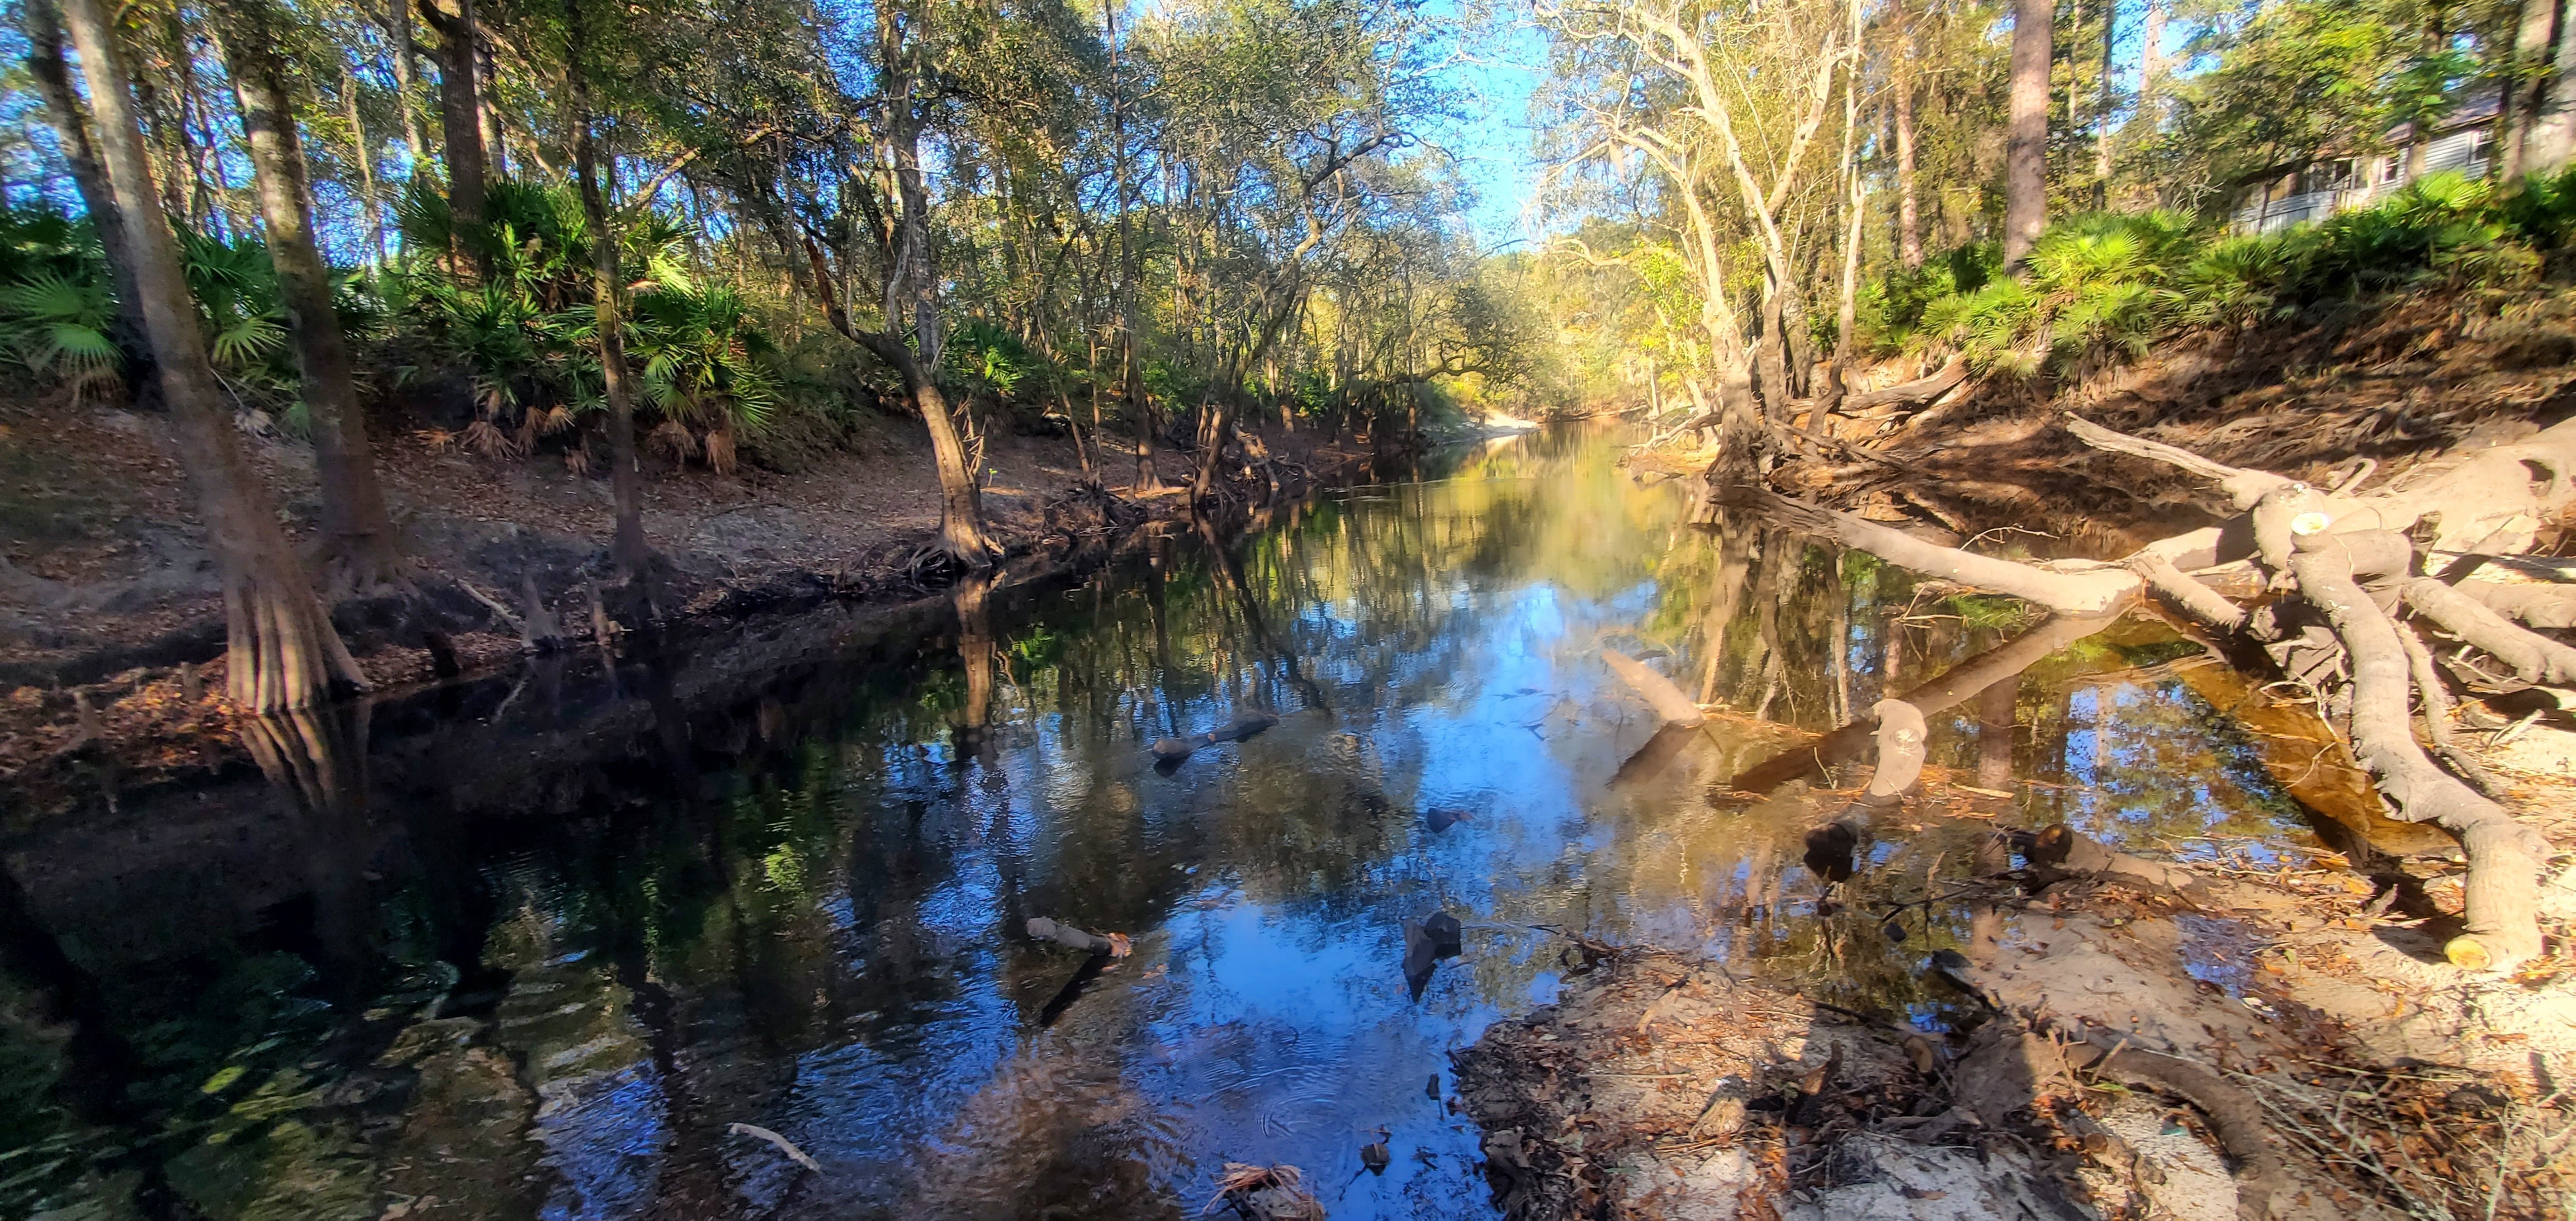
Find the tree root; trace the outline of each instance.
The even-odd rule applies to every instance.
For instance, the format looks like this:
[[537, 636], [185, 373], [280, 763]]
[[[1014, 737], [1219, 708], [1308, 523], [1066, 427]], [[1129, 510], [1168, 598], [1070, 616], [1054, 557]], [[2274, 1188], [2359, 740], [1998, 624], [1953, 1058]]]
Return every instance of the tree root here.
[[2245, 1218], [2267, 1218], [2274, 1215], [2273, 1201], [2296, 1190], [2284, 1160], [2265, 1137], [2268, 1126], [2262, 1105], [2254, 1095], [2201, 1065], [2180, 1058], [2123, 1046], [2106, 1050], [2087, 1042], [2069, 1047], [2068, 1063], [2124, 1082], [2180, 1095], [2206, 1116], [2232, 1162], [2239, 1195], [2238, 1216]]
[[2468, 931], [2445, 946], [2445, 955], [2460, 967], [2505, 969], [2538, 955], [2542, 948], [2536, 917], [2538, 873], [2550, 849], [2539, 833], [2515, 821], [2498, 806], [2434, 764], [2413, 737], [2408, 713], [2412, 674], [2396, 625], [2360, 587], [2358, 573], [2406, 572], [2412, 549], [2404, 537], [2384, 532], [2302, 535], [2289, 564], [2305, 597], [2326, 614], [2351, 659], [2353, 674], [2351, 729], [2354, 752], [2403, 821], [2433, 822], [2459, 838], [2469, 859], [2465, 917]]
[[2124, 563], [2140, 576], [2150, 592], [2201, 625], [2229, 633], [2242, 631], [2248, 618], [2247, 612], [2203, 582], [2182, 571], [2164, 556], [2152, 551], [2142, 551]]
[[2491, 799], [2502, 791], [2496, 779], [2456, 744], [2449, 731], [2450, 701], [2433, 659], [2418, 630], [2411, 624], [2398, 624], [2397, 635], [2407, 655], [2428, 739], [2434, 755], [2457, 775]]
[[2522, 585], [2488, 581], [2463, 580], [2451, 587], [2460, 594], [2476, 601], [2499, 614], [2533, 628], [2560, 630], [2576, 629], [2576, 590], [2544, 585]]
[[2576, 649], [2520, 626], [2477, 599], [2431, 577], [2405, 579], [2400, 586], [2407, 606], [2461, 641], [2511, 666], [2519, 680], [2528, 684], [2566, 685], [2576, 681]]

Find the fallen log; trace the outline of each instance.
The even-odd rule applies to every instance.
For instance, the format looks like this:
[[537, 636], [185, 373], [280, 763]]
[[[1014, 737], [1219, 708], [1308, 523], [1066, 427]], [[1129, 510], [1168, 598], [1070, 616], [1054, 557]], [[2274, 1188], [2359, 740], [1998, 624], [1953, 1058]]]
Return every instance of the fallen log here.
[[[2571, 418], [2516, 443], [2483, 448], [2450, 463], [2428, 464], [2369, 496], [2317, 494], [2337, 533], [2358, 530], [2405, 531], [2432, 518], [2432, 550], [2509, 553], [2529, 550], [2542, 526], [2576, 504], [2576, 420]], [[2297, 484], [2285, 476], [2219, 463], [2174, 446], [2129, 435], [2069, 416], [2065, 424], [2070, 433], [2093, 448], [2145, 458], [2187, 470], [2216, 482], [2240, 510], [2252, 510], [2268, 493]]]
[[1872, 391], [1847, 395], [1830, 409], [1836, 414], [1851, 415], [1885, 405], [1909, 405], [1932, 401], [1966, 381], [1969, 370], [1965, 358], [1953, 356], [1940, 369], [1925, 377]]
[[1670, 726], [1688, 728], [1700, 726], [1706, 720], [1703, 711], [1667, 678], [1617, 650], [1604, 648], [1602, 652], [1605, 663]]
[[1748, 487], [1727, 491], [1726, 502], [1754, 507], [1797, 529], [1827, 537], [1916, 572], [2023, 599], [2065, 615], [2097, 615], [2124, 608], [2141, 590], [2141, 577], [2125, 569], [2106, 568], [2077, 572], [2057, 572], [1933, 544], [1856, 516], [1802, 503], [1763, 488]]
[[2446, 957], [2460, 967], [2508, 969], [2541, 953], [2536, 914], [2539, 872], [2549, 852], [2545, 839], [2459, 779], [2438, 767], [2412, 736], [2409, 713], [2412, 673], [2397, 627], [2359, 585], [2360, 575], [2404, 575], [2412, 565], [2412, 545], [2401, 534], [2370, 532], [2301, 534], [2289, 565], [2304, 596], [2325, 613], [2350, 657], [2352, 672], [2351, 735], [2354, 752], [2402, 821], [2433, 822], [2460, 839], [2470, 865], [2465, 894], [2465, 932], [2444, 946]]

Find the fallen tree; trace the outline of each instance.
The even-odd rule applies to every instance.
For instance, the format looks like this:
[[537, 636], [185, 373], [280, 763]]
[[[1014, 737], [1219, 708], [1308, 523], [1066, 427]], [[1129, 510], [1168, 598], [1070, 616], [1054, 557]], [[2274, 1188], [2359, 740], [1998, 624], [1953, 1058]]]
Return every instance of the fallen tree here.
[[[2536, 897], [2548, 843], [2480, 791], [2489, 781], [2447, 738], [2449, 694], [2427, 648], [2387, 608], [2400, 608], [2459, 643], [2454, 672], [2468, 671], [2485, 690], [2576, 683], [2576, 648], [2514, 621], [2508, 606], [2544, 623], [2576, 616], [2576, 599], [2457, 588], [2476, 563], [2452, 564], [2441, 577], [2421, 574], [2417, 544], [2482, 556], [2529, 549], [2545, 525], [2576, 509], [2576, 420], [2518, 442], [2423, 466], [2376, 494], [2350, 494], [2376, 468], [2367, 464], [2341, 488], [2323, 491], [2285, 476], [2218, 463], [2186, 450], [2069, 418], [2067, 428], [2088, 445], [2192, 472], [2215, 483], [2242, 516], [2234, 528], [2208, 528], [2147, 545], [2122, 563], [2025, 564], [1934, 544], [1865, 519], [1789, 499], [1768, 489], [1711, 485], [1712, 501], [1746, 506], [1914, 571], [2029, 601], [2063, 615], [2117, 612], [2147, 592], [2221, 638], [2265, 646], [2288, 678], [2318, 690], [2321, 705], [2348, 709], [2351, 748], [2397, 819], [2435, 824], [2458, 839], [2469, 861], [2463, 932], [2445, 947], [2449, 960], [2462, 967], [2508, 969], [2541, 953]], [[1758, 792], [1856, 751], [1867, 730], [1856, 724], [1750, 769], [1732, 783]], [[2254, 560], [2247, 587], [2292, 596], [2314, 612], [2303, 619], [2294, 604], [2264, 606], [2259, 615], [2185, 569], [2238, 560], [2250, 536]], [[2419, 697], [2440, 763], [2414, 736], [2411, 707]], [[2479, 670], [2465, 660], [2471, 652], [2495, 659], [2507, 673]], [[1908, 699], [1928, 712], [1947, 704], [1908, 693]]]

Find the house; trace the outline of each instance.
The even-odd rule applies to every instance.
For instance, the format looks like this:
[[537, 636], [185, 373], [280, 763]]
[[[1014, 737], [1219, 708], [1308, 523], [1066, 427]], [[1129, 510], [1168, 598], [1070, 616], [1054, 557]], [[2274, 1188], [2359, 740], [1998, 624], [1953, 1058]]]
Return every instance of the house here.
[[[2297, 224], [2377, 202], [2414, 179], [2406, 171], [2411, 127], [2402, 125], [2388, 133], [2389, 153], [2321, 159], [2305, 170], [2258, 189], [2232, 219], [2231, 228], [2240, 233], [2274, 233]], [[2493, 165], [2498, 96], [2491, 92], [2465, 103], [2437, 121], [2425, 149], [2423, 174], [2456, 170], [2471, 178], [2486, 177]]]

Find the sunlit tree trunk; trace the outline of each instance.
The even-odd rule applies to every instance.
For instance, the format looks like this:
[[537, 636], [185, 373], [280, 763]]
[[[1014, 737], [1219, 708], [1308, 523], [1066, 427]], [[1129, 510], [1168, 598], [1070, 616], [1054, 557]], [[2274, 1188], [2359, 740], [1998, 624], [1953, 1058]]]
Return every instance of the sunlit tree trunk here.
[[149, 399], [155, 374], [138, 291], [132, 275], [133, 259], [121, 210], [91, 138], [89, 116], [73, 86], [64, 52], [64, 36], [55, 0], [26, 0], [21, 14], [29, 47], [27, 64], [79, 196], [106, 255], [117, 300], [116, 342], [129, 358], [128, 389], [141, 400]]
[[2113, 55], [2117, 26], [2117, 0], [2105, 0], [2094, 146], [2094, 173], [2093, 206], [2097, 211], [2107, 206], [2114, 165], [2112, 117], [2116, 102], [2113, 72]]
[[430, 155], [424, 142], [415, 105], [415, 81], [417, 77], [417, 56], [412, 35], [411, 0], [385, 0], [385, 29], [392, 46], [390, 60], [395, 84], [396, 108], [401, 121], [410, 174], [416, 175]]
[[[566, 0], [567, 60], [576, 177], [588, 231], [594, 271], [594, 307], [605, 395], [608, 401], [614, 528], [611, 556], [630, 585], [640, 585], [651, 599], [651, 552], [641, 525], [641, 475], [635, 436], [636, 397], [623, 348], [623, 287], [620, 253], [598, 181], [594, 119], [589, 97], [588, 31], [582, 10], [583, 0]], [[472, 40], [464, 38], [470, 65]], [[473, 114], [464, 115], [470, 132]]]
[[2576, 14], [2569, 13], [2565, 0], [2557, 0], [2553, 7], [2554, 33], [2550, 50], [2550, 68], [2544, 75], [2545, 85], [2532, 109], [2531, 132], [2525, 140], [2524, 167], [2527, 172], [2555, 172], [2565, 167], [2576, 153]]
[[103, 0], [68, 0], [64, 11], [88, 84], [104, 161], [118, 202], [147, 201], [141, 206], [120, 206], [142, 308], [161, 380], [221, 577], [228, 620], [227, 684], [232, 700], [250, 711], [269, 712], [325, 701], [336, 684], [363, 688], [364, 678], [316, 596], [278, 524], [275, 507], [240, 451], [211, 366], [207, 344], [180, 267], [176, 240], [155, 207], [148, 160]]
[[2006, 146], [2006, 212], [2003, 252], [2007, 266], [2018, 269], [2047, 223], [2046, 155], [2054, 0], [2014, 0], [2014, 28], [2011, 45]]
[[[1908, 270], [1920, 269], [1924, 260], [1917, 190], [1915, 97], [1917, 86], [1910, 73], [1900, 68], [1900, 78], [1894, 86], [1892, 105], [1898, 198], [1897, 207], [1897, 243], [1900, 262]], [[1913, 48], [1910, 37], [1905, 47], [1906, 59], [1912, 59]]]
[[2531, 157], [2531, 136], [2542, 114], [2549, 90], [2554, 35], [2559, 16], [2557, 0], [2520, 0], [2512, 43], [2502, 73], [2497, 126], [2501, 178], [2510, 179], [2523, 173]]
[[1135, 281], [1139, 271], [1135, 256], [1130, 209], [1129, 159], [1120, 82], [1121, 54], [1114, 0], [1103, 0], [1105, 35], [1110, 51], [1110, 113], [1117, 211], [1122, 390], [1135, 417], [1137, 461], [1133, 491], [1154, 492], [1163, 487], [1154, 459], [1155, 413], [1144, 384], [1143, 371], [1137, 352], [1139, 313]]
[[348, 347], [334, 303], [331, 276], [314, 243], [307, 167], [282, 65], [275, 54], [285, 32], [266, 0], [224, 0], [216, 9], [223, 32], [222, 45], [239, 104], [272, 262], [302, 372], [302, 395], [309, 408], [321, 497], [322, 557], [328, 586], [350, 592], [399, 577], [400, 557], [368, 442], [365, 418], [357, 399]]

